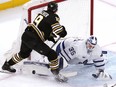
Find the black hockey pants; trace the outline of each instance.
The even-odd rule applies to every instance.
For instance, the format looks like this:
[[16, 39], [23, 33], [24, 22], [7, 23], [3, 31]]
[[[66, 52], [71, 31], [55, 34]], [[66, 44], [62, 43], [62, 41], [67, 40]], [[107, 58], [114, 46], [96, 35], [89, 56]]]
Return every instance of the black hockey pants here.
[[22, 41], [20, 50], [19, 54], [23, 59], [29, 57], [32, 50], [34, 50], [43, 55], [47, 56], [49, 61], [55, 60], [57, 57], [57, 53], [42, 41], [35, 31], [36, 30], [30, 29], [32, 28], [27, 28], [23, 34], [22, 37]]

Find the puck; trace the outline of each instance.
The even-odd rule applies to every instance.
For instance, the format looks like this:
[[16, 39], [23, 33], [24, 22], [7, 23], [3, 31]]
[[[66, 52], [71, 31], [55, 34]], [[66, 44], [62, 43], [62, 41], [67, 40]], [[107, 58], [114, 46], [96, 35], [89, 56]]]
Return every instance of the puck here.
[[37, 72], [34, 70], [32, 70], [32, 74], [35, 74]]

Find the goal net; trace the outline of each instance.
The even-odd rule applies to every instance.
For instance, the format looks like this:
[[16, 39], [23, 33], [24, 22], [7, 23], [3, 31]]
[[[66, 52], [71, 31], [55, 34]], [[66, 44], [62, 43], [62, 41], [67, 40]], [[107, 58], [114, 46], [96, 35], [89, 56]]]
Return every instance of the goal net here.
[[[58, 10], [57, 14], [59, 15], [60, 19], [60, 23], [66, 27], [67, 33], [68, 33], [66, 37], [68, 38], [69, 37], [78, 37], [85, 38], [89, 36], [91, 33], [92, 35], [93, 27], [93, 0], [56, 0], [54, 1], [58, 2]], [[20, 48], [21, 40], [21, 36], [25, 29], [27, 25], [27, 23], [31, 23], [35, 17], [36, 17], [38, 13], [42, 11], [44, 9], [46, 9], [47, 3], [51, 1], [52, 0], [31, 0], [31, 1], [26, 3], [23, 7], [23, 14], [19, 30], [19, 32], [16, 42], [15, 40], [12, 46], [12, 50], [11, 48], [10, 50], [6, 52], [5, 57], [10, 58], [11, 58], [11, 56], [18, 52], [19, 52]], [[39, 54], [33, 51], [31, 55], [33, 59], [38, 59], [33, 57], [35, 57], [35, 56], [32, 56], [34, 55], [38, 56], [37, 55], [40, 55]], [[62, 3], [59, 3], [60, 2]]]

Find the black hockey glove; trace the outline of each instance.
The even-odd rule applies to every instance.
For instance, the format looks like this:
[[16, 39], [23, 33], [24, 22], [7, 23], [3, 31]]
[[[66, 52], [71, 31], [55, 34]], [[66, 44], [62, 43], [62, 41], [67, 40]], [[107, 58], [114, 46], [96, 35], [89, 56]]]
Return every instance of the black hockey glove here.
[[52, 43], [56, 43], [55, 39], [53, 37], [49, 37], [48, 40], [54, 42]]
[[65, 37], [67, 34], [67, 32], [64, 26], [61, 27], [63, 27], [63, 31], [58, 34], [60, 37]]
[[55, 39], [54, 38], [54, 37], [58, 37], [53, 33], [54, 32], [50, 33], [50, 37], [49, 35], [48, 40], [54, 42], [52, 43], [56, 43]]

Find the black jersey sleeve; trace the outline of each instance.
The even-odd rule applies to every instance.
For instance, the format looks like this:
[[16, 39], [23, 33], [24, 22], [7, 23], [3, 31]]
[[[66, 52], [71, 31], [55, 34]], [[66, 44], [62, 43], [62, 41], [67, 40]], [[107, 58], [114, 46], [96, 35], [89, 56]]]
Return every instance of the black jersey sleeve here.
[[51, 19], [54, 19], [50, 21], [52, 30], [53, 30], [52, 33], [56, 34], [62, 37], [65, 37], [67, 34], [65, 27], [61, 25], [59, 21], [60, 21], [60, 19], [58, 15], [56, 14], [54, 14], [54, 17], [53, 15]]

